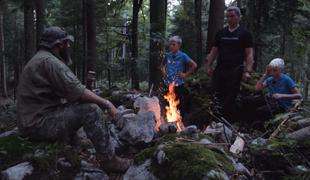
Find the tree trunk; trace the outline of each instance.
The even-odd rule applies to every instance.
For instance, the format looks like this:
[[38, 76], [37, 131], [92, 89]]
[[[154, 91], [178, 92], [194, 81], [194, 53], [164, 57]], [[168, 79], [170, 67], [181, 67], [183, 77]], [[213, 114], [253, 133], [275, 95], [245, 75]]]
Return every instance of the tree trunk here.
[[[305, 71], [305, 76], [304, 80], [305, 78], [304, 87], [304, 100], [308, 100], [309, 90], [310, 73], [310, 72], [309, 68], [308, 70], [307, 68]], [[308, 53], [308, 57], [306, 58], [307, 60], [306, 67], [309, 67], [310, 63], [310, 53]]]
[[45, 17], [45, 0], [36, 0], [36, 32], [37, 47], [39, 46], [40, 40], [46, 24]]
[[95, 14], [95, 7], [96, 1], [94, 0], [87, 0], [87, 10], [86, 8], [87, 14], [86, 12], [87, 16], [87, 77], [87, 88], [92, 89], [94, 88], [94, 83], [96, 79], [95, 76], [96, 52], [96, 33]]
[[162, 77], [160, 69], [160, 65], [163, 58], [164, 52], [164, 43], [166, 24], [166, 16], [167, 4], [167, 0], [150, 0], [150, 53], [149, 74], [149, 88], [153, 86], [153, 90], [158, 90], [160, 83]]
[[202, 20], [201, 16], [201, 12], [202, 0], [195, 0], [195, 17], [196, 35], [196, 50], [197, 54], [196, 59], [197, 57], [196, 62], [198, 65], [199, 68], [202, 63], [202, 50], [203, 52], [202, 47], [202, 27], [201, 22]]
[[210, 0], [209, 15], [208, 27], [207, 42], [207, 53], [209, 53], [213, 45], [216, 34], [222, 27], [223, 29], [224, 19], [224, 15], [225, 5], [224, 0]]
[[6, 78], [6, 68], [5, 57], [4, 40], [3, 23], [3, 10], [1, 6], [0, 8], [0, 53], [1, 71], [0, 69], [1, 74], [0, 79], [2, 82], [2, 88], [0, 92], [1, 92], [0, 95], [1, 93], [4, 97], [8, 97], [7, 89]]
[[25, 0], [24, 1], [24, 29], [25, 43], [25, 47], [24, 64], [26, 64], [31, 58], [34, 55], [35, 51], [35, 44], [34, 27], [34, 13], [33, 15], [34, 6], [33, 1]]
[[132, 27], [132, 50], [131, 69], [131, 83], [132, 89], [136, 89], [139, 90], [139, 79], [137, 69], [138, 48], [138, 16], [141, 5], [143, 1], [141, 0], [133, 0], [133, 8]]
[[82, 18], [83, 24], [82, 38], [83, 40], [83, 52], [82, 69], [82, 82], [85, 84], [87, 84], [87, 52], [87, 20], [87, 0], [83, 0], [83, 14]]

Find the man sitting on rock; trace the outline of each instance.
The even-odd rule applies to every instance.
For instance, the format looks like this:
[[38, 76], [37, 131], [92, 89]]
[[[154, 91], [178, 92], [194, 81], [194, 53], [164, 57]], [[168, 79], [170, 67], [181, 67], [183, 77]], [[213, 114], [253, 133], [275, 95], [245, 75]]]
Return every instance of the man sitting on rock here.
[[269, 92], [269, 96], [259, 99], [261, 100], [255, 99], [257, 100], [251, 102], [247, 100], [245, 107], [251, 107], [255, 106], [255, 110], [256, 118], [260, 121], [265, 121], [272, 117], [272, 115], [288, 111], [290, 111], [293, 106], [292, 101], [294, 99], [298, 99], [302, 98], [302, 97], [298, 90], [294, 81], [287, 75], [282, 73], [284, 66], [284, 59], [276, 58], [271, 61], [267, 67], [266, 71], [257, 83], [255, 87], [256, 91], [260, 91], [264, 89], [264, 88], [268, 88]]
[[96, 150], [97, 155], [97, 159], [99, 159], [104, 170], [116, 172], [124, 172], [130, 166], [130, 161], [126, 159], [122, 159], [115, 155], [115, 150], [111, 148], [109, 143], [110, 135], [107, 122], [109, 120], [104, 118], [102, 109], [107, 109], [110, 116], [110, 120], [115, 120], [118, 115], [118, 111], [111, 102], [98, 96], [91, 91], [85, 88], [72, 72], [67, 65], [71, 62], [69, 51], [70, 45], [73, 41], [73, 37], [66, 32], [63, 28], [57, 27], [48, 27], [43, 33], [40, 43], [40, 47], [38, 51], [26, 65], [20, 77], [17, 98], [17, 108], [18, 128], [23, 135], [36, 139], [45, 140], [65, 140], [72, 137], [80, 127], [83, 127], [88, 137], [92, 142]]

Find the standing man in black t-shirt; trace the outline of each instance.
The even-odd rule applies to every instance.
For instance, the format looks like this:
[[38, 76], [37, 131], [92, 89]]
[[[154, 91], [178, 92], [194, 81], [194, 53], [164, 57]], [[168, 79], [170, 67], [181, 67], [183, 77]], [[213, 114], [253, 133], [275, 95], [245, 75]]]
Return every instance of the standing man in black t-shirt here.
[[[226, 15], [228, 23], [228, 26], [218, 32], [216, 35], [214, 44], [211, 50], [206, 59], [205, 68], [206, 73], [212, 78], [212, 83], [216, 96], [221, 104], [223, 109], [222, 113], [224, 117], [230, 119], [235, 100], [239, 92], [240, 88], [240, 84], [242, 77], [247, 80], [251, 78], [251, 74], [253, 62], [253, 42], [251, 34], [245, 29], [239, 25], [240, 19], [240, 8], [232, 6], [226, 9]], [[212, 65], [215, 59], [217, 59], [217, 62], [215, 70], [213, 70]]]

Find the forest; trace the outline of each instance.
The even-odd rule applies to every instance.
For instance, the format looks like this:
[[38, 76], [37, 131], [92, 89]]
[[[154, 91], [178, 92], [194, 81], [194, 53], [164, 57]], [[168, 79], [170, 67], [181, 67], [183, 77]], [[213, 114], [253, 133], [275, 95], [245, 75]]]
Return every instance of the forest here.
[[[0, 0], [0, 163], [1, 179], [163, 179], [310, 179], [310, 103], [309, 99], [310, 73], [310, 0], [140, 0]], [[79, 147], [65, 145], [61, 142], [38, 142], [18, 135], [16, 109], [18, 86], [24, 67], [38, 51], [44, 29], [52, 26], [62, 27], [75, 38], [71, 48], [72, 63], [69, 67], [78, 80], [94, 93], [110, 101], [120, 110], [131, 109], [131, 115], [122, 115], [120, 123], [109, 125], [112, 145], [120, 156], [135, 161], [125, 173], [114, 173], [97, 169], [92, 144], [88, 142], [85, 132], [79, 132]], [[213, 97], [210, 90], [211, 80], [205, 71], [206, 60], [215, 42], [217, 32], [227, 25], [226, 8], [232, 6], [239, 7], [241, 12], [240, 25], [249, 31], [253, 38], [253, 72], [250, 80], [241, 82], [240, 92], [237, 97], [234, 115], [237, 119], [247, 119], [246, 122], [233, 122], [218, 113], [219, 104]], [[254, 115], [243, 116], [246, 111], [241, 104], [244, 96], [254, 94], [256, 83], [265, 71], [267, 65], [273, 58], [282, 58], [285, 62], [285, 72], [294, 80], [302, 98], [297, 101], [293, 110], [275, 115], [262, 125], [262, 131], [254, 121]], [[181, 128], [166, 122], [164, 112], [168, 110], [164, 106], [165, 82], [161, 68], [165, 53], [169, 51], [169, 38], [177, 35], [183, 39], [181, 49], [198, 65], [195, 71], [185, 79], [185, 87], [189, 93], [188, 100], [190, 105], [187, 110], [185, 127]], [[22, 169], [19, 174], [14, 168], [19, 165]], [[154, 111], [155, 117], [146, 112]], [[130, 124], [129, 120], [135, 120], [135, 125]], [[151, 119], [156, 123], [146, 122]]]

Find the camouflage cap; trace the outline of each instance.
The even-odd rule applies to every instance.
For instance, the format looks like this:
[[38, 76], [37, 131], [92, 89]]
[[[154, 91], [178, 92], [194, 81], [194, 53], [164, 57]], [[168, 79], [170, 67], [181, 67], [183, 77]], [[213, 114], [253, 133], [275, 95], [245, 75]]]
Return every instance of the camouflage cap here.
[[45, 29], [42, 35], [40, 42], [40, 46], [41, 46], [52, 49], [50, 48], [52, 48], [57, 44], [61, 43], [65, 40], [70, 40], [68, 41], [74, 42], [74, 38], [73, 36], [68, 34], [65, 30], [66, 29], [56, 26], [50, 26], [52, 27], [45, 28]]

